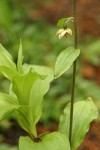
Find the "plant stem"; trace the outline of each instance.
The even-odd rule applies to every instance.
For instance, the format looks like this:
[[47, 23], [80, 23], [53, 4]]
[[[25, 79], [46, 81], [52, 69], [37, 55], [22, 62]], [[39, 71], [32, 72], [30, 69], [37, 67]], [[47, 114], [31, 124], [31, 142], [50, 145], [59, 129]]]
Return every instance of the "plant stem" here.
[[[73, 114], [74, 104], [74, 100], [75, 86], [76, 72], [76, 61], [75, 59], [73, 66], [73, 73], [72, 86], [71, 97], [71, 101], [70, 116], [70, 123], [69, 132], [69, 136], [70, 146], [71, 144], [72, 138], [72, 134], [73, 120]], [[78, 46], [77, 43], [77, 29], [76, 14], [76, 0], [72, 0], [73, 11], [74, 23], [74, 46], [76, 50]]]

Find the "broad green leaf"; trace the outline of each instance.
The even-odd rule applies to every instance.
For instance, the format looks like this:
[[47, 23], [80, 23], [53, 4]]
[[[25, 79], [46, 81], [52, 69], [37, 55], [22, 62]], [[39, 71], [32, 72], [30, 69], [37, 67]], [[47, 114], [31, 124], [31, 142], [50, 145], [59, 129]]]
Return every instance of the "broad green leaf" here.
[[[97, 118], [98, 114], [97, 108], [96, 107], [91, 99], [90, 98], [86, 101], [80, 101], [75, 103], [74, 106], [73, 119], [73, 123], [72, 138], [71, 149], [74, 150], [81, 144], [85, 136], [89, 129], [90, 125], [90, 124], [93, 120]], [[68, 104], [66, 108], [65, 108], [63, 113], [60, 119], [59, 131], [65, 135], [68, 136], [69, 134], [69, 130], [70, 114], [70, 104]]]
[[50, 80], [47, 78], [43, 80], [39, 79], [34, 83], [31, 90], [30, 99], [30, 106], [34, 107], [33, 108], [33, 112], [35, 120], [35, 122], [36, 124], [39, 119], [40, 119], [42, 112], [42, 107], [43, 97], [47, 92], [49, 90], [50, 84]]
[[63, 73], [69, 69], [75, 60], [79, 55], [80, 54], [80, 50], [78, 49], [73, 48], [75, 47], [69, 47], [67, 48], [61, 52], [57, 58], [55, 65], [55, 78], [56, 78], [60, 77]]
[[10, 114], [11, 112], [19, 108], [20, 106], [18, 104], [18, 100], [14, 97], [7, 94], [1, 93], [0, 94], [0, 120], [4, 119], [4, 118]]
[[20, 42], [19, 51], [18, 55], [17, 68], [19, 73], [23, 73], [22, 64], [23, 60], [22, 51], [22, 43], [20, 39]]
[[[16, 66], [14, 62], [13, 61], [12, 57], [2, 45], [0, 43], [0, 67], [5, 67], [10, 69], [12, 73], [12, 75], [15, 75], [17, 71], [16, 70]], [[3, 74], [4, 73], [7, 75], [5, 76], [9, 76], [6, 71], [6, 74], [4, 70], [4, 72], [1, 70]]]
[[64, 28], [65, 27], [65, 23], [67, 28], [68, 23], [70, 23], [73, 19], [73, 17], [68, 17], [70, 18], [63, 18], [58, 21], [57, 26], [60, 28]]
[[32, 141], [33, 140], [28, 137], [20, 137], [19, 142], [19, 150], [70, 150], [70, 145], [68, 140], [67, 137], [66, 139], [64, 135], [58, 132], [52, 132], [54, 133], [47, 134], [42, 137], [40, 142], [36, 142]]
[[32, 111], [32, 109], [35, 109], [33, 108], [32, 107], [27, 105], [28, 106], [22, 105], [18, 110], [17, 108], [16, 115], [17, 119], [21, 127], [25, 130], [30, 134], [36, 136], [36, 129], [33, 116]]
[[39, 75], [44, 77], [43, 80], [39, 78], [38, 81], [37, 79], [35, 83], [34, 81], [34, 83], [31, 90], [30, 99], [30, 104], [29, 102], [30, 106], [34, 107], [33, 108], [33, 115], [35, 119], [35, 124], [37, 123], [41, 116], [42, 111], [42, 107], [43, 97], [47, 92], [49, 88], [50, 84], [54, 77], [54, 72], [51, 68], [43, 66], [33, 65], [24, 64], [23, 66], [23, 70], [25, 74], [26, 73], [31, 69], [32, 72], [32, 69], [34, 73], [34, 71], [38, 73]]
[[36, 124], [39, 119], [40, 119], [42, 112], [42, 104], [44, 95], [46, 94], [49, 89], [51, 81], [53, 80], [54, 74], [53, 70], [51, 68], [42, 66], [33, 65], [31, 66], [35, 71], [36, 72], [41, 75], [43, 75], [46, 77], [42, 80], [43, 79], [39, 79], [33, 84], [30, 97], [30, 106], [34, 107], [33, 108], [33, 113], [35, 117], [34, 116], [35, 120], [35, 122]]
[[26, 74], [22, 75], [18, 74], [15, 76], [14, 76], [12, 84], [12, 89], [13, 91], [16, 95], [18, 99], [19, 103], [19, 104], [24, 105], [28, 105], [29, 104], [30, 96], [31, 89], [33, 84], [39, 77], [39, 75], [35, 73], [32, 73], [30, 70], [28, 74]]

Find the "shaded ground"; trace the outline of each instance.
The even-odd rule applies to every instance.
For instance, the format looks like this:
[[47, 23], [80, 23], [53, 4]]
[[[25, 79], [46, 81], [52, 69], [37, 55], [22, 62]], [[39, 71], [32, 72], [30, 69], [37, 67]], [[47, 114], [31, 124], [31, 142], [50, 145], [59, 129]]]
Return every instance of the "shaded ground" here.
[[88, 133], [87, 133], [85, 138], [82, 144], [77, 150], [100, 150], [100, 122], [93, 122], [91, 125], [91, 127]]

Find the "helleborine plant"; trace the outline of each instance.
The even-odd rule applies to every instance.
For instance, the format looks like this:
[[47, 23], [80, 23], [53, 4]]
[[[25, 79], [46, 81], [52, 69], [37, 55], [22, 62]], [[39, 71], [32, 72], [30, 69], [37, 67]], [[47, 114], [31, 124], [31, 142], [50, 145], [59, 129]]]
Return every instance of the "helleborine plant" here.
[[12, 113], [14, 113], [19, 124], [28, 134], [28, 136], [24, 137], [20, 137], [19, 142], [19, 150], [73, 150], [77, 148], [81, 143], [83, 140], [86, 133], [89, 129], [89, 124], [95, 119], [96, 119], [98, 114], [97, 109], [93, 103], [92, 99], [89, 99], [85, 101], [76, 102], [75, 105], [74, 114], [74, 118], [73, 122], [74, 122], [72, 139], [72, 143], [69, 143], [69, 137], [68, 139], [69, 129], [69, 124], [70, 120], [69, 115], [70, 104], [68, 104], [64, 110], [64, 113], [62, 114], [60, 119], [59, 130], [52, 133], [48, 133], [41, 135], [37, 135], [36, 125], [40, 118], [42, 114], [42, 111], [44, 95], [48, 92], [50, 85], [51, 82], [59, 77], [70, 68], [75, 60], [76, 60], [80, 53], [80, 50], [73, 47], [69, 47], [62, 51], [57, 58], [54, 69], [45, 66], [41, 66], [29, 64], [23, 64], [23, 60], [22, 47], [21, 40], [20, 42], [17, 65], [13, 62], [13, 58], [12, 57], [5, 48], [1, 45], [0, 46], [0, 71], [11, 83], [9, 89], [9, 93], [0, 93], [0, 120], [2, 121], [4, 118]]

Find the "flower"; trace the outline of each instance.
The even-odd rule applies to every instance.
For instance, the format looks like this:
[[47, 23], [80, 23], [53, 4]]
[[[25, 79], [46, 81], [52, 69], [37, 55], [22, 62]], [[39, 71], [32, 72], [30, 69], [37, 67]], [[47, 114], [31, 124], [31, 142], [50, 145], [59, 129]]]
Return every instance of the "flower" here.
[[63, 29], [59, 29], [56, 34], [56, 36], [60, 39], [64, 36], [69, 37], [67, 36], [72, 36], [72, 30], [69, 28], [65, 29], [61, 28]]

